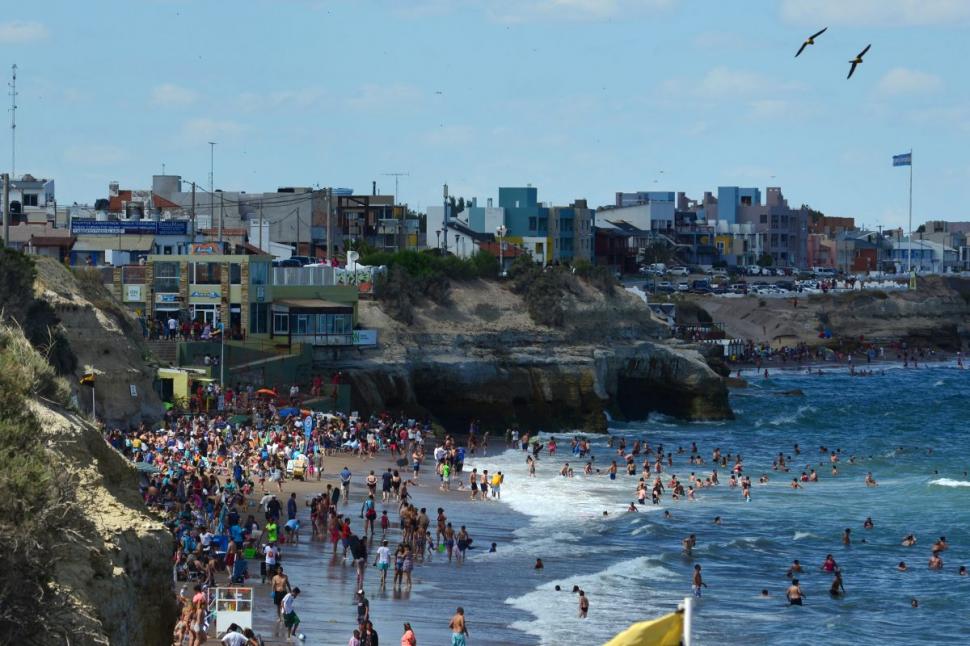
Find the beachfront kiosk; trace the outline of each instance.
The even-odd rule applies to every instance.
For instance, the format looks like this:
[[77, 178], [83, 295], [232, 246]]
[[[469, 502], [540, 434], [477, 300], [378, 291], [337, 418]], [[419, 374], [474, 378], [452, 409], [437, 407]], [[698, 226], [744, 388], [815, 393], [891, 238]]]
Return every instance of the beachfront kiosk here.
[[253, 628], [252, 614], [253, 610], [253, 588], [246, 587], [213, 588], [213, 606], [209, 609], [215, 612], [217, 634], [223, 634], [229, 630], [229, 626], [234, 623], [243, 628]]

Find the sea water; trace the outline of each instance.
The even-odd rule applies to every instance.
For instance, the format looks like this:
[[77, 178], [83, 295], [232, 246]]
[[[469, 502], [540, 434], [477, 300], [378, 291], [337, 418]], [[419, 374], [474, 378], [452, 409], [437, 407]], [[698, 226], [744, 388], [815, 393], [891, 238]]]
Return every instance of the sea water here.
[[[700, 563], [707, 587], [695, 608], [694, 637], [696, 644], [941, 644], [970, 642], [970, 577], [958, 577], [958, 565], [970, 564], [970, 441], [966, 428], [970, 407], [970, 374], [953, 366], [913, 369], [879, 368], [874, 376], [861, 377], [834, 371], [818, 374], [776, 372], [767, 379], [751, 374], [751, 387], [731, 393], [736, 420], [717, 423], [685, 423], [662, 417], [624, 425], [611, 422], [611, 435], [627, 437], [627, 451], [635, 438], [688, 452], [674, 455], [674, 468], [664, 466], [664, 483], [674, 472], [686, 485], [688, 474], [709, 475], [713, 448], [743, 456], [745, 471], [753, 480], [752, 501], [744, 502], [740, 490], [727, 487], [730, 470], [718, 467], [720, 487], [699, 489], [696, 501], [673, 502], [667, 494], [660, 505], [645, 504], [638, 513], [626, 513], [641, 474], [629, 476], [605, 437], [593, 437], [595, 466], [604, 470], [616, 458], [621, 469], [616, 478], [582, 475], [586, 461], [570, 454], [567, 434], [558, 437], [558, 455], [541, 454], [536, 478], [529, 478], [523, 451], [510, 449], [496, 456], [469, 460], [465, 465], [505, 472], [502, 502], [530, 519], [496, 555], [479, 553], [471, 557], [466, 572], [478, 570], [482, 587], [503, 594], [511, 626], [528, 644], [601, 644], [631, 623], [670, 613], [689, 592], [693, 566]], [[798, 558], [806, 571], [799, 576], [806, 603], [798, 608], [785, 603], [786, 570]], [[842, 570], [846, 595], [836, 600], [828, 594], [833, 577], [819, 568], [831, 552]], [[942, 535], [951, 547], [943, 554], [943, 571], [928, 570], [931, 544]], [[815, 467], [821, 480], [793, 491], [790, 480]], [[589, 618], [579, 619], [575, 584], [590, 598]], [[698, 539], [692, 558], [682, 554], [681, 541], [692, 532]], [[771, 470], [778, 452], [791, 457], [789, 473]], [[839, 475], [833, 478], [828, 455], [821, 448], [840, 451]], [[690, 442], [695, 441], [705, 465], [688, 464]], [[899, 541], [910, 532], [917, 536], [917, 546], [903, 548]], [[566, 479], [558, 473], [567, 460], [577, 475]], [[879, 486], [866, 488], [863, 478], [871, 471]], [[850, 527], [853, 543], [844, 547], [840, 535]], [[537, 557], [546, 565], [540, 573], [531, 568]], [[863, 530], [863, 520], [871, 515], [875, 528]], [[895, 569], [900, 560], [910, 565], [906, 573]], [[767, 485], [756, 484], [763, 473], [770, 477]], [[804, 396], [780, 395], [798, 389]], [[492, 643], [481, 635], [476, 643]]]

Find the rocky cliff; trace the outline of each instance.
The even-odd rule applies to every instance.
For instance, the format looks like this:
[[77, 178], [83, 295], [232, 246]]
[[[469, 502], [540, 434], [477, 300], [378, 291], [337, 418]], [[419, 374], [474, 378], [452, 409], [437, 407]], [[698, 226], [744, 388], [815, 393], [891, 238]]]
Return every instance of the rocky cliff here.
[[176, 609], [173, 595], [171, 554], [174, 548], [171, 535], [158, 519], [148, 514], [138, 492], [137, 472], [125, 459], [106, 444], [98, 431], [76, 415], [36, 403], [33, 407], [48, 446], [60, 468], [69, 473], [75, 485], [78, 516], [75, 530], [52, 561], [56, 586], [68, 598], [74, 612], [73, 622], [83, 629], [71, 643], [168, 645], [176, 618]]
[[[48, 257], [36, 257], [37, 266], [36, 295], [50, 303], [59, 319], [67, 339], [78, 360], [75, 377], [79, 378], [89, 368], [96, 372], [95, 394], [98, 417], [112, 424], [122, 424], [157, 421], [163, 413], [162, 403], [154, 391], [154, 368], [146, 363], [147, 351], [143, 343], [141, 330], [134, 318], [123, 309], [100, 283], [100, 274], [92, 269], [73, 272]], [[76, 393], [80, 409], [89, 413], [91, 408], [91, 390], [85, 386]]]
[[607, 412], [615, 419], [641, 419], [655, 411], [687, 419], [722, 419], [732, 416], [723, 380], [709, 368], [698, 352], [670, 344], [665, 327], [652, 319], [641, 301], [621, 291], [609, 297], [587, 286], [567, 299], [567, 323], [562, 329], [539, 326], [530, 319], [520, 299], [503, 286], [489, 282], [453, 285], [449, 304], [421, 303], [414, 323], [404, 327], [386, 316], [377, 303], [361, 302], [361, 325], [378, 329], [381, 347], [378, 357], [345, 365], [345, 377], [353, 385], [354, 404], [363, 411], [400, 410], [430, 414], [451, 431], [466, 428], [470, 419], [478, 418], [491, 429], [516, 422], [525, 428], [605, 430]]

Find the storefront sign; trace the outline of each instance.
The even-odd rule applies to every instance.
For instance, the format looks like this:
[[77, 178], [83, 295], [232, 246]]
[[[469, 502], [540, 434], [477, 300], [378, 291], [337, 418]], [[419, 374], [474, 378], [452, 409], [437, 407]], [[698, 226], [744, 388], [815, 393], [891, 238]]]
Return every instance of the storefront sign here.
[[354, 330], [352, 334], [353, 342], [354, 346], [377, 346], [377, 330], [373, 329], [363, 329], [361, 330]]
[[127, 285], [125, 289], [125, 301], [132, 301], [139, 302], [143, 300], [142, 293], [142, 285]]
[[219, 243], [213, 242], [206, 243], [196, 243], [191, 245], [190, 249], [190, 253], [196, 255], [218, 255], [222, 253]]
[[124, 221], [112, 220], [100, 221], [93, 219], [85, 219], [73, 218], [71, 222], [71, 233], [75, 235], [81, 234], [94, 235], [120, 235], [127, 234], [150, 235], [165, 235], [178, 236], [187, 234], [187, 221], [166, 221], [138, 220]]
[[195, 298], [199, 298], [220, 299], [220, 292], [213, 290], [211, 291], [194, 291], [190, 292], [190, 297]]
[[180, 300], [178, 294], [164, 293], [156, 294], [156, 302], [163, 303], [176, 303]]

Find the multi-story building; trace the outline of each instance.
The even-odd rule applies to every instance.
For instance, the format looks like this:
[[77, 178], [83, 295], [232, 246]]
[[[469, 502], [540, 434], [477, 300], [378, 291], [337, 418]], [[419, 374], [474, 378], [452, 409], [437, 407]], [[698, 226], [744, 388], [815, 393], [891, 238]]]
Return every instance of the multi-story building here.
[[[808, 226], [808, 211], [805, 207], [795, 210], [790, 208], [779, 187], [767, 187], [765, 204], [761, 204], [761, 192], [758, 188], [719, 187], [716, 205], [717, 219], [733, 224], [751, 224], [756, 232], [764, 234], [764, 252], [771, 256], [774, 265], [781, 267], [805, 267]], [[709, 214], [713, 206], [707, 206], [708, 220], [712, 219]]]
[[55, 183], [53, 179], [39, 179], [29, 174], [25, 174], [19, 178], [11, 179], [9, 183], [9, 210], [11, 218], [10, 223], [17, 224], [22, 222], [37, 223], [43, 223], [54, 220], [54, 212], [56, 207], [55, 192]]
[[586, 200], [575, 200], [569, 207], [552, 207], [548, 209], [549, 236], [553, 242], [553, 261], [569, 263], [579, 260], [592, 261], [594, 256], [593, 239], [593, 232], [595, 220], [595, 211], [588, 208]]

